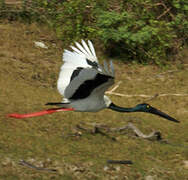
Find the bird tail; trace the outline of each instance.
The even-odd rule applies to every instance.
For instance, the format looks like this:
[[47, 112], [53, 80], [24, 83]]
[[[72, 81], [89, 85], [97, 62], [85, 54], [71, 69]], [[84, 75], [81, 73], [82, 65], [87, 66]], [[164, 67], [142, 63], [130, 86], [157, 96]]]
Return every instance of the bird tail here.
[[70, 103], [56, 102], [49, 102], [44, 105], [53, 105], [57, 106], [66, 107], [67, 108]]

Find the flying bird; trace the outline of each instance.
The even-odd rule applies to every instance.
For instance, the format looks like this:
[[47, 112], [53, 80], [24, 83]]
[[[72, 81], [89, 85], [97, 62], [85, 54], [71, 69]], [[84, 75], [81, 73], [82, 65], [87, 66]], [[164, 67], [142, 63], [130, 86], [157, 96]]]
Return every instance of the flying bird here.
[[114, 68], [112, 61], [108, 64], [104, 60], [104, 64], [105, 65], [101, 66], [98, 61], [93, 44], [89, 39], [87, 43], [82, 39], [81, 43], [75, 42], [75, 46], [70, 46], [71, 51], [65, 49], [63, 55], [63, 64], [61, 67], [59, 77], [57, 83], [57, 87], [60, 94], [64, 97], [62, 102], [49, 102], [45, 105], [54, 105], [60, 107], [45, 110], [38, 112], [26, 114], [19, 114], [15, 113], [13, 114], [9, 114], [9, 117], [20, 118], [24, 118], [38, 116], [46, 114], [49, 114], [60, 111], [67, 111], [90, 112], [97, 112], [103, 109], [107, 108], [115, 111], [122, 112], [144, 112], [154, 114], [174, 122], [179, 122], [179, 121], [163, 112], [155, 108], [150, 105], [145, 103], [139, 104], [134, 107], [130, 108], [121, 107], [116, 105], [111, 101], [109, 97], [105, 95], [105, 91], [114, 84], [115, 75]]

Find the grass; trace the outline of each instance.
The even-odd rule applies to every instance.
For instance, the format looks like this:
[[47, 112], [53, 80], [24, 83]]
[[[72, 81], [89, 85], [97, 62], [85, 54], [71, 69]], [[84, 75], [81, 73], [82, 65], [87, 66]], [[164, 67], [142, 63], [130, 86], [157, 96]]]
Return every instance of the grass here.
[[[0, 119], [1, 123], [0, 128], [1, 135], [0, 136], [0, 179], [6, 180], [27, 179], [62, 179], [66, 180], [75, 179], [146, 179], [147, 176], [152, 176], [153, 179], [186, 180], [188, 176], [188, 171], [183, 162], [188, 161], [188, 96], [182, 97], [168, 96], [155, 98], [149, 102], [151, 105], [160, 109], [181, 121], [180, 125], [162, 119], [156, 116], [140, 113], [124, 114], [106, 110], [96, 113], [89, 113], [63, 112], [45, 116], [20, 120], [16, 119], [7, 118], [6, 115], [13, 112], [24, 113], [38, 111], [45, 108], [44, 103], [52, 101], [60, 101], [61, 97], [56, 90], [56, 82], [61, 64], [62, 48], [62, 43], [57, 40], [55, 35], [49, 28], [35, 24], [26, 25], [18, 22], [11, 23], [5, 22], [1, 22], [0, 27], [1, 34], [0, 39], [0, 82], [1, 86], [0, 91]], [[188, 93], [188, 72], [186, 66], [188, 60], [185, 50], [185, 55], [183, 59], [183, 64], [178, 63], [168, 66], [165, 70], [152, 65], [144, 66], [142, 65], [124, 64], [115, 60], [116, 76], [116, 81], [122, 80], [122, 83], [116, 91], [124, 94], [144, 94], [153, 95], [157, 93]], [[117, 127], [125, 125], [129, 122], [133, 123], [141, 130], [145, 133], [149, 133], [153, 130], [159, 130], [164, 138], [168, 140], [174, 145], [163, 144], [131, 137], [127, 135], [112, 134], [117, 137], [119, 141], [115, 142], [99, 134], [94, 135], [83, 133], [82, 137], [71, 137], [67, 134], [74, 132], [76, 124], [83, 122], [94, 122], [108, 125], [110, 127]], [[139, 97], [129, 98], [114, 96], [110, 96], [115, 103], [125, 107], [129, 107], [145, 101], [146, 99]], [[58, 169], [57, 173], [39, 171], [18, 165], [21, 158], [38, 166], [43, 166], [49, 168]], [[109, 159], [128, 160], [133, 160], [134, 165], [107, 165], [105, 161]], [[49, 48], [47, 49], [41, 49], [34, 46], [34, 41], [43, 41]], [[177, 70], [172, 73], [168, 73], [155, 76], [171, 70]]]

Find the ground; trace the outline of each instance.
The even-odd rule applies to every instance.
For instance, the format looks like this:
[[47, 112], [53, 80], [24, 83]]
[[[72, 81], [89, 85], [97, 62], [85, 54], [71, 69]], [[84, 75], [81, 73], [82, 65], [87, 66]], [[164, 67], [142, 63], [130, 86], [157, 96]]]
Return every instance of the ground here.
[[[16, 112], [21, 113], [34, 112], [47, 108], [43, 105], [47, 102], [61, 101], [61, 97], [56, 88], [56, 82], [62, 61], [63, 44], [58, 40], [53, 32], [49, 28], [42, 25], [33, 24], [27, 25], [17, 22], [1, 22], [0, 27], [0, 81], [1, 85], [0, 92], [0, 119], [1, 123], [0, 128], [1, 135], [0, 136], [0, 179], [6, 180], [23, 179], [100, 179], [126, 179], [131, 180], [140, 179], [153, 179], [186, 180], [188, 176], [188, 104], [188, 65], [187, 49], [184, 54], [177, 62], [162, 68], [152, 65], [125, 64], [117, 60], [113, 60], [116, 71], [116, 85], [120, 80], [122, 82], [116, 92], [123, 94], [135, 95], [146, 94], [144, 95], [167, 94], [185, 94], [185, 96], [164, 96], [151, 99], [140, 97], [121, 97], [114, 95], [109, 95], [113, 102], [121, 106], [130, 107], [145, 101], [155, 107], [167, 113], [181, 121], [179, 124], [168, 121], [156, 116], [143, 113], [120, 113], [106, 110], [96, 113], [61, 112], [50, 115], [25, 119], [17, 119], [7, 118], [7, 114]], [[118, 127], [123, 126], [130, 122], [139, 128], [143, 133], [148, 134], [153, 130], [157, 130], [161, 132], [163, 138], [171, 143], [168, 144], [163, 143], [156, 141], [145, 140], [127, 134], [113, 133], [109, 136], [115, 136], [117, 141], [114, 141], [106, 136], [99, 134], [92, 134], [84, 132], [78, 136], [70, 136], [76, 132], [76, 124], [91, 123], [103, 124], [109, 127]], [[133, 165], [110, 165], [105, 162], [110, 159], [115, 160], [132, 160]], [[47, 170], [37, 170], [20, 164], [20, 159], [39, 167], [47, 168]], [[34, 41], [39, 41], [45, 43], [48, 49], [43, 49], [34, 45]], [[54, 169], [57, 171], [51, 171], [48, 169]]]

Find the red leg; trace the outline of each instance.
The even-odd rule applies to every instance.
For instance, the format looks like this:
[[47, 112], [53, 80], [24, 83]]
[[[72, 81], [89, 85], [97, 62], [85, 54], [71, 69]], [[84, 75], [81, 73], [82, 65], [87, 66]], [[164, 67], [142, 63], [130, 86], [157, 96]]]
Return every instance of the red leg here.
[[21, 114], [15, 113], [6, 115], [8, 116], [8, 117], [21, 119], [22, 118], [26, 118], [40, 116], [47, 114], [51, 114], [56, 112], [65, 111], [74, 111], [74, 109], [72, 108], [51, 108], [53, 109], [49, 109], [37, 112], [25, 114]]

